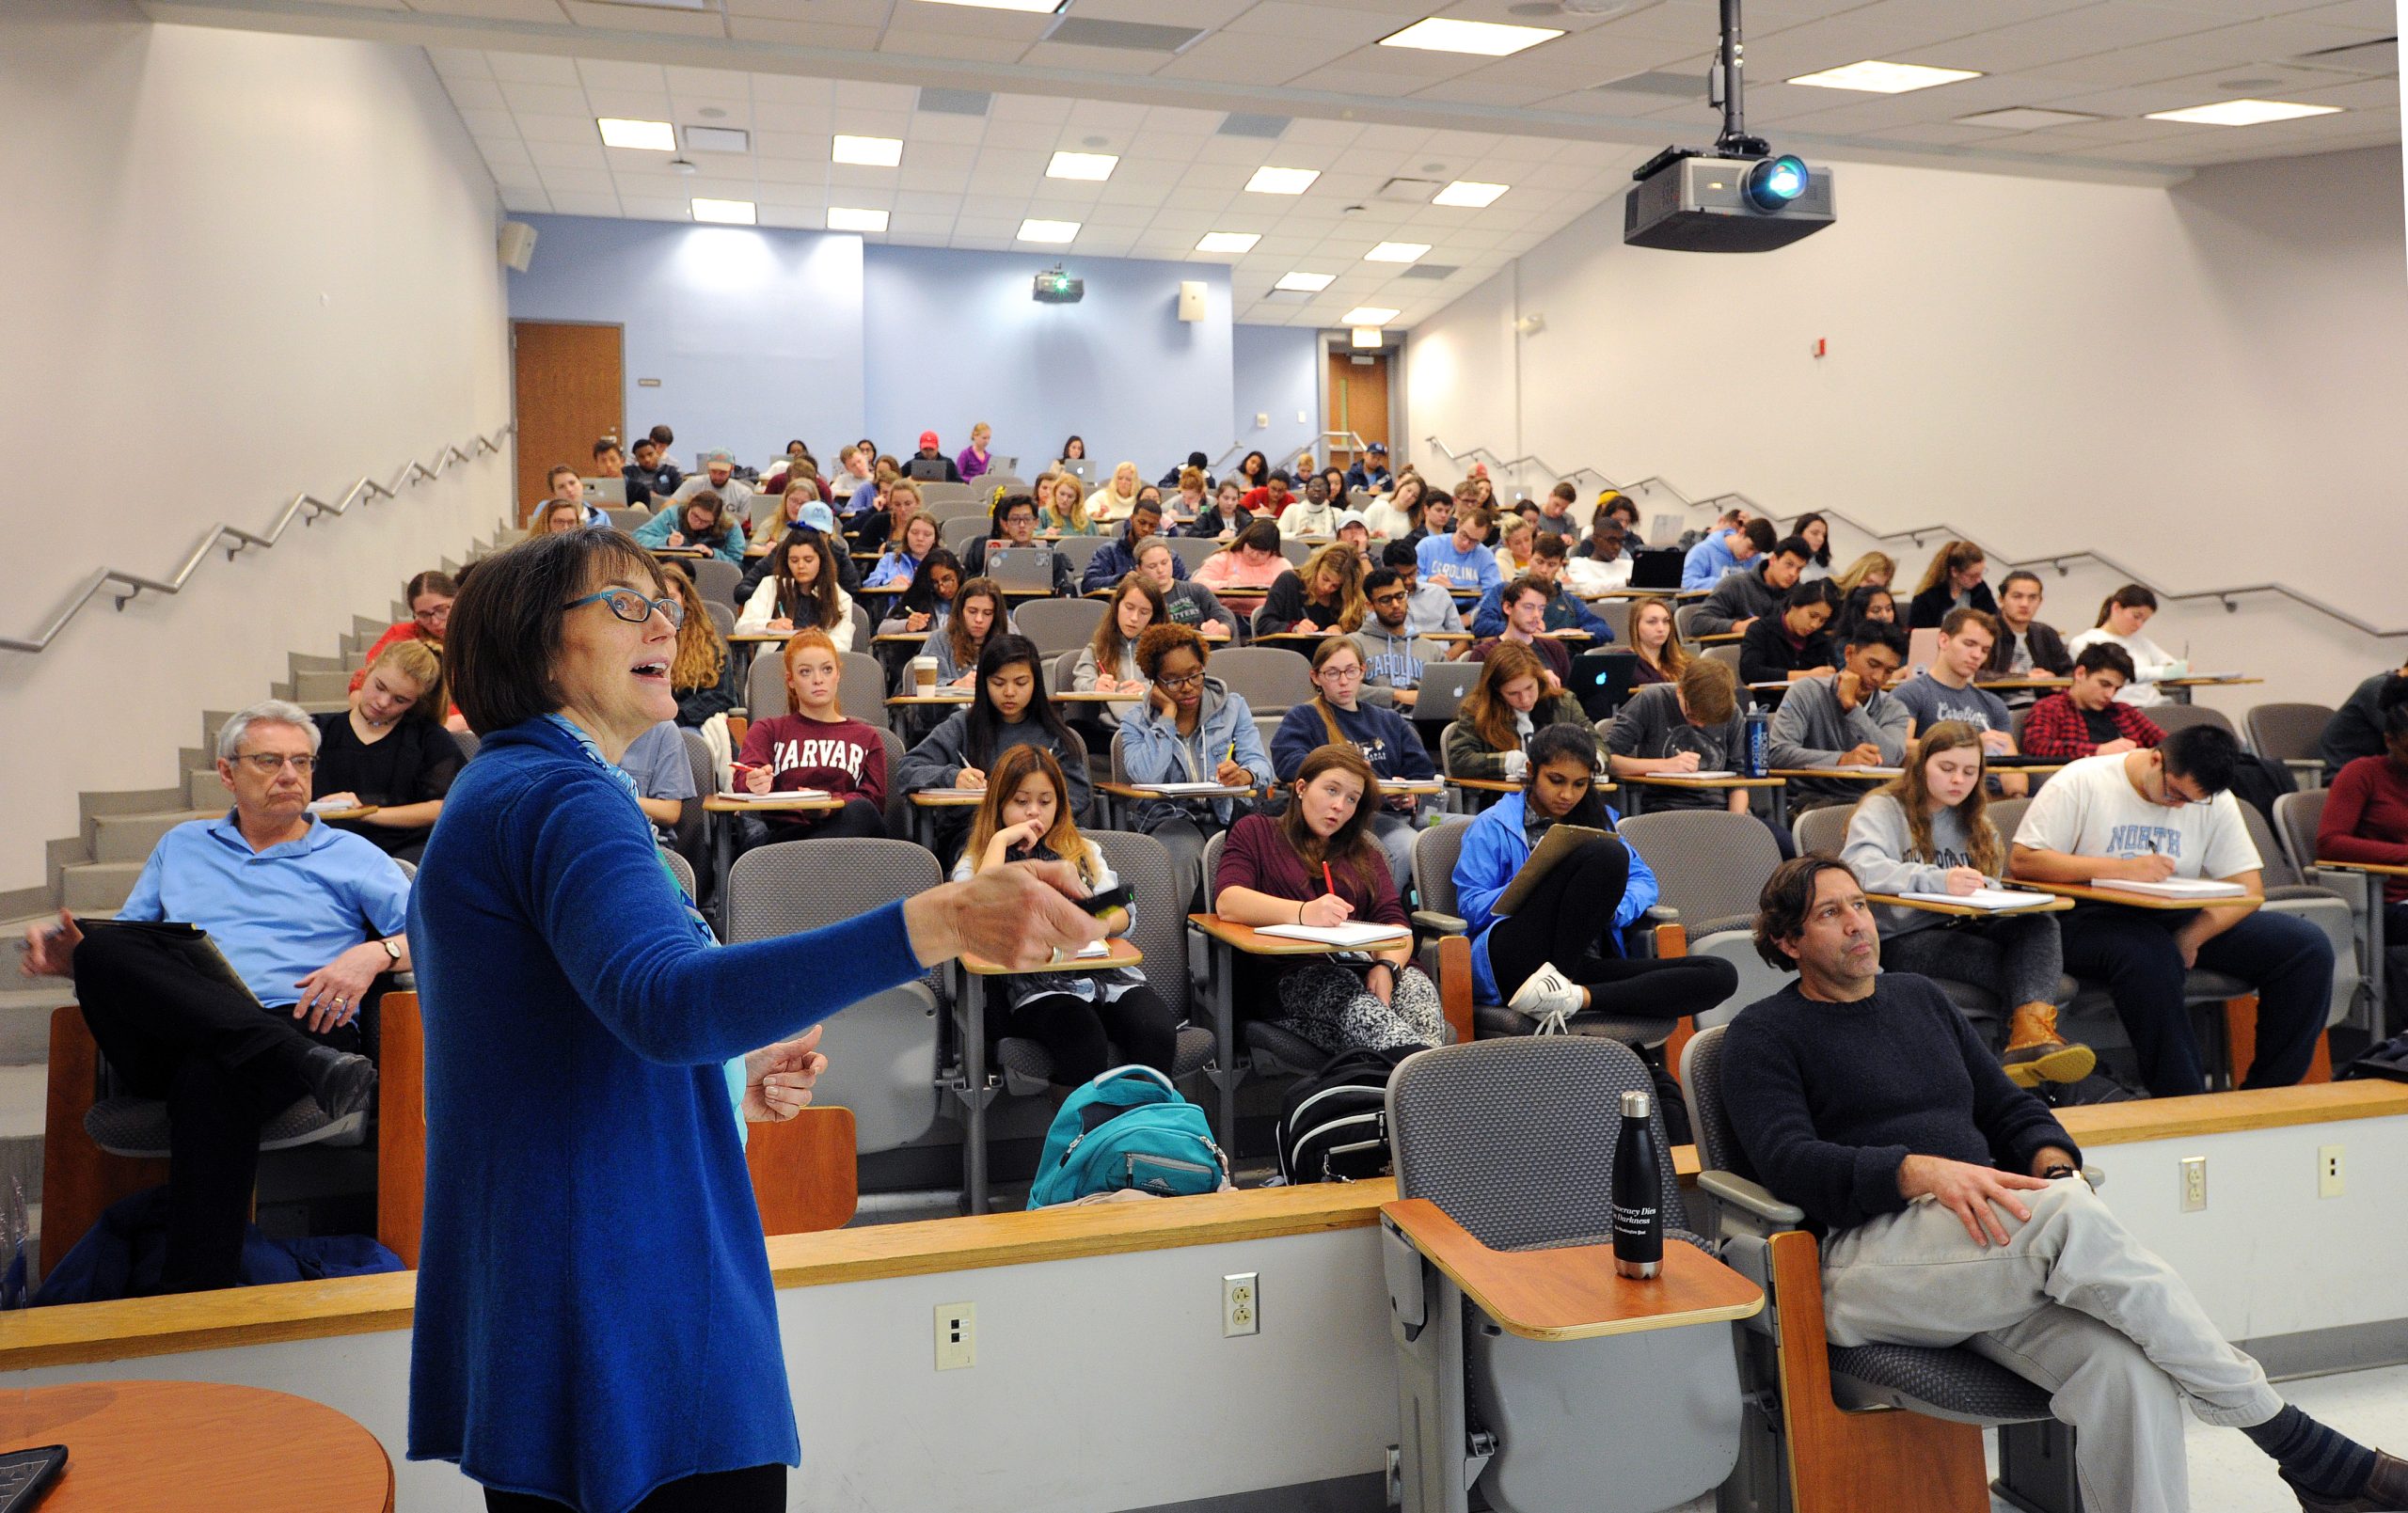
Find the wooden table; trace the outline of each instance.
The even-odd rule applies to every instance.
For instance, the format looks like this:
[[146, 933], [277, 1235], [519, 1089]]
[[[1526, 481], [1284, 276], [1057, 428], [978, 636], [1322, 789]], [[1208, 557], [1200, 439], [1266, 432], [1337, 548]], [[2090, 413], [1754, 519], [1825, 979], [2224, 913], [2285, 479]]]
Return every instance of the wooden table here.
[[907, 795], [911, 812], [912, 839], [933, 853], [936, 848], [939, 811], [974, 808], [985, 797], [984, 790], [947, 789], [918, 789]]
[[1624, 813], [1632, 818], [1644, 812], [1646, 794], [1650, 789], [1670, 789], [1719, 791], [1772, 788], [1776, 825], [1787, 826], [1785, 780], [1777, 777], [1751, 778], [1738, 776], [1703, 780], [1692, 779], [1649, 774], [1621, 777], [1614, 780], [1629, 791], [1629, 803]]
[[[827, 794], [815, 798], [788, 800], [774, 804], [744, 801], [733, 796], [715, 793], [705, 796], [702, 807], [706, 815], [835, 812], [844, 807], [844, 801]], [[729, 923], [727, 883], [735, 858], [734, 842], [735, 826], [731, 819], [723, 818], [708, 823], [716, 875], [714, 901], [721, 939], [727, 939]]]
[[1110, 939], [1111, 955], [1072, 960], [1029, 968], [1011, 968], [966, 954], [958, 959], [962, 1043], [958, 1073], [950, 1085], [966, 1109], [963, 1158], [964, 1182], [970, 1213], [980, 1216], [990, 1210], [987, 1111], [997, 1092], [987, 1065], [986, 994], [990, 979], [1039, 974], [1071, 975], [1142, 965], [1143, 954], [1124, 937]]
[[2012, 887], [2052, 893], [2073, 901], [2101, 903], [2152, 910], [2193, 911], [2210, 907], [2236, 907], [2254, 910], [2265, 902], [2261, 894], [2247, 894], [2209, 899], [2175, 899], [2084, 884], [2057, 884], [2019, 877], [2006, 880]]
[[2174, 690], [2173, 702], [2191, 703], [2193, 689], [2203, 687], [2233, 687], [2263, 684], [2263, 678], [2245, 676], [2185, 676], [2178, 678], [2155, 680], [2155, 686]]
[[1571, 1340], [1734, 1321], [1757, 1315], [1766, 1302], [1761, 1289], [1697, 1247], [1667, 1236], [1658, 1277], [1640, 1281], [1618, 1275], [1610, 1243], [1512, 1252], [1490, 1250], [1429, 1199], [1406, 1199], [1381, 1206], [1383, 1226], [1404, 1240], [1510, 1334], [1535, 1340]]
[[[1966, 905], [1907, 897], [1895, 894], [1867, 892], [1866, 897], [1871, 903], [1958, 918], [2009, 918], [2031, 914], [2064, 912], [2072, 909], [2074, 901], [2066, 896], [2050, 896], [2043, 902], [2008, 910], [1988, 909]], [[2037, 886], [2016, 883], [2008, 890], [2033, 890]]]
[[1975, 687], [1994, 692], [2062, 689], [2070, 686], [2071, 678], [2040, 675], [1973, 681]]
[[368, 1429], [334, 1409], [305, 1398], [257, 1388], [203, 1382], [131, 1380], [24, 1389], [0, 1395], [0, 1443], [11, 1448], [65, 1443], [71, 1459], [40, 1506], [41, 1513], [122, 1513], [154, 1509], [198, 1513], [391, 1513], [395, 1485], [388, 1457]]
[[[1216, 1053], [1214, 1065], [1206, 1070], [1218, 1088], [1218, 1106], [1214, 1115], [1215, 1137], [1228, 1149], [1234, 1127], [1236, 1087], [1247, 1070], [1236, 1057], [1234, 954], [1279, 957], [1328, 955], [1363, 948], [1338, 948], [1312, 941], [1263, 935], [1256, 929], [1207, 912], [1187, 915], [1189, 927], [1204, 938], [1202, 988], [1212, 1013]], [[1397, 940], [1384, 944], [1380, 950], [1412, 943], [1408, 927]]]
[[311, 812], [322, 821], [356, 821], [377, 812], [382, 806], [374, 805], [359, 805], [348, 809], [331, 810], [315, 810]]

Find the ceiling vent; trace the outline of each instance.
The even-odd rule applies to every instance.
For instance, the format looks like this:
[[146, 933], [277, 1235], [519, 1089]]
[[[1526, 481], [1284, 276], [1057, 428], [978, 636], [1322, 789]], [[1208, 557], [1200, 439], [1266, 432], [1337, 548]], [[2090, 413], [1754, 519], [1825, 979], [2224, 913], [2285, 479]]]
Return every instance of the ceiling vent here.
[[1707, 86], [1703, 75], [1650, 70], [1592, 87], [1599, 89], [1620, 92], [1656, 95], [1672, 99], [1702, 100], [1707, 95]]
[[1460, 272], [1460, 265], [1446, 265], [1424, 262], [1418, 262], [1401, 273], [1400, 276], [1412, 279], [1443, 280]]
[[686, 143], [690, 150], [709, 152], [742, 153], [750, 150], [749, 134], [745, 130], [721, 127], [689, 125], [682, 128]]
[[1275, 289], [1262, 295], [1262, 302], [1288, 305], [1304, 305], [1311, 303], [1318, 295], [1314, 292], [1281, 290]]
[[1286, 116], [1252, 113], [1231, 113], [1227, 115], [1216, 134], [1240, 137], [1275, 139], [1282, 135], [1293, 118]]
[[2393, 75], [2399, 71], [2397, 37], [2320, 50], [2296, 56], [2289, 61], [2298, 66], [2344, 72], [2356, 76], [2372, 77]]
[[1443, 185], [1438, 181], [1407, 177], [1394, 177], [1386, 181], [1374, 195], [1375, 199], [1394, 202], [1427, 204]]
[[921, 112], [983, 118], [989, 114], [993, 97], [990, 91], [929, 87], [921, 87], [916, 106]]
[[1175, 55], [1203, 35], [1200, 28], [1066, 15], [1045, 34], [1045, 40], [1084, 46]]

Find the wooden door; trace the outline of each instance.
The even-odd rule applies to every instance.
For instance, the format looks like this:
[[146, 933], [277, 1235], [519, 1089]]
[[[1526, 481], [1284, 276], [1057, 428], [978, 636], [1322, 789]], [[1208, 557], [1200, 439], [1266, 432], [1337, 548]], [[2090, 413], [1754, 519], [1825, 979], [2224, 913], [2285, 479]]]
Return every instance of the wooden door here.
[[554, 465], [567, 464], [585, 473], [591, 470], [593, 444], [601, 436], [624, 437], [623, 327], [617, 324], [513, 322], [513, 342], [519, 523], [523, 526], [534, 504], [548, 496], [546, 477]]
[[[1367, 445], [1375, 441], [1394, 449], [1389, 433], [1389, 396], [1390, 356], [1385, 352], [1357, 352], [1341, 345], [1329, 351], [1329, 428], [1335, 433], [1354, 432]], [[1338, 435], [1329, 439], [1330, 460], [1342, 465], [1354, 460], [1351, 446]]]

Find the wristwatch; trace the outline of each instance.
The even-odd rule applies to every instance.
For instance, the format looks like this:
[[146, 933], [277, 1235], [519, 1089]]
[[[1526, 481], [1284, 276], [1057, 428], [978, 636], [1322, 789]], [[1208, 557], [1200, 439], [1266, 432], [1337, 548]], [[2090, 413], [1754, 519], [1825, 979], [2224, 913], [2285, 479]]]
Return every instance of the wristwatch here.
[[403, 954], [401, 947], [391, 938], [379, 938], [378, 943], [387, 954], [390, 962], [397, 967], [400, 962]]

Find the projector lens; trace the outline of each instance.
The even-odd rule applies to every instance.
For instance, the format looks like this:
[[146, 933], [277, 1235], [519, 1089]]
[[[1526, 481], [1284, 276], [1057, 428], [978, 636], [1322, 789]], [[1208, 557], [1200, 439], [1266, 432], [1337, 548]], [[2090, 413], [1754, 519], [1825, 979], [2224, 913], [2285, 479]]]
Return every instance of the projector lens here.
[[1769, 213], [1779, 211], [1797, 199], [1808, 186], [1808, 170], [1803, 161], [1793, 155], [1784, 155], [1757, 163], [1750, 171], [1744, 185], [1746, 198], [1757, 209]]

